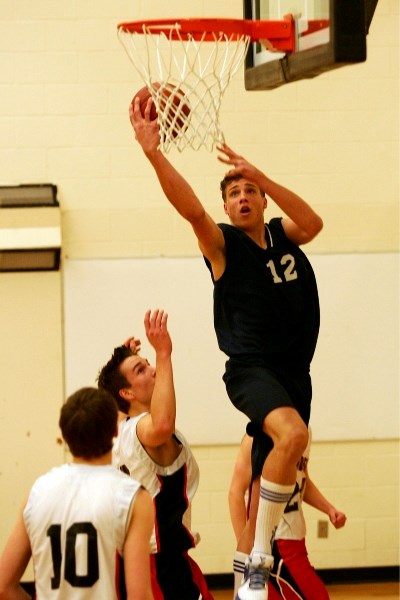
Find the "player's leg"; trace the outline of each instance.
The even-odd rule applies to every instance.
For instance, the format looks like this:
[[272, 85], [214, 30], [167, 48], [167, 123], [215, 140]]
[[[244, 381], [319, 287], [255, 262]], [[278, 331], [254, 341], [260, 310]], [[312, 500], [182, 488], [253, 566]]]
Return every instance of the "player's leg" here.
[[166, 552], [151, 555], [152, 565], [151, 571], [152, 577], [152, 589], [154, 600], [213, 600], [213, 596], [208, 589], [204, 576], [198, 566], [186, 552]]
[[209, 590], [204, 576], [200, 568], [196, 562], [186, 553], [184, 553], [184, 557], [188, 564], [189, 565], [193, 581], [198, 589], [201, 595], [199, 597], [200, 600], [213, 600], [213, 596]]
[[292, 494], [296, 478], [296, 465], [306, 446], [308, 438], [307, 427], [295, 409], [294, 404], [286, 385], [286, 378], [274, 372], [262, 361], [247, 363], [230, 359], [226, 364], [224, 379], [229, 397], [236, 408], [242, 412], [271, 438], [274, 444], [273, 450], [269, 453], [263, 466], [260, 493], [260, 500], [256, 518], [251, 524], [255, 531], [254, 543], [251, 558], [246, 568], [245, 581], [238, 591], [238, 600], [266, 600], [267, 596], [266, 587], [269, 571], [273, 563], [272, 552], [273, 535], [286, 505]]
[[237, 548], [234, 555], [233, 567], [234, 575], [234, 590], [233, 599], [237, 597], [238, 590], [242, 583], [246, 567], [254, 541], [254, 532], [258, 506], [260, 485], [260, 478], [259, 476], [251, 482], [250, 499], [248, 510], [248, 519], [245, 527], [238, 541]]
[[272, 547], [275, 532], [286, 505], [292, 494], [296, 479], [296, 466], [307, 444], [308, 436], [307, 428], [295, 409], [288, 407], [281, 407], [271, 411], [265, 419], [264, 430], [273, 440], [274, 446], [266, 458], [261, 476], [259, 500], [255, 526], [254, 543], [250, 558], [246, 580], [239, 590], [238, 595], [239, 600], [255, 599], [260, 600], [266, 600], [265, 585], [273, 564]]
[[[279, 585], [288, 600], [298, 600], [298, 598], [303, 598], [307, 600], [329, 600], [329, 594], [324, 584], [310, 563], [306, 549], [305, 540], [286, 540], [282, 539], [275, 542], [274, 553], [275, 560], [274, 571], [276, 578], [271, 577], [271, 581], [275, 587]], [[281, 558], [281, 564], [279, 564]]]
[[249, 554], [247, 552], [243, 552], [237, 549], [234, 554], [233, 564], [234, 582], [233, 599], [235, 600], [239, 588], [242, 583], [243, 578], [247, 561], [248, 561]]
[[[291, 600], [293, 599], [286, 596], [287, 595], [284, 596], [278, 591], [274, 588], [271, 582], [271, 577], [268, 582], [268, 600], [282, 600], [283, 597], [284, 599], [285, 600]], [[295, 600], [299, 600], [297, 597]]]
[[272, 547], [275, 531], [287, 503], [290, 499], [295, 484], [297, 471], [297, 464], [307, 444], [308, 436], [307, 428], [295, 409], [288, 407], [284, 407], [274, 410], [268, 414], [265, 420], [265, 431], [273, 440], [274, 446], [266, 458], [263, 468], [260, 483], [260, 491], [255, 532], [254, 544], [252, 554], [272, 554]]

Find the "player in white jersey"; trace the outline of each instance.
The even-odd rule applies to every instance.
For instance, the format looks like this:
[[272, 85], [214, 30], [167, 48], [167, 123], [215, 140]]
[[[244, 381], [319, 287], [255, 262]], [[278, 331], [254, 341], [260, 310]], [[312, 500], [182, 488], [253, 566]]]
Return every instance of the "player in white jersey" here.
[[33, 560], [36, 598], [40, 600], [90, 600], [94, 598], [116, 600], [126, 597], [130, 600], [152, 600], [149, 563], [149, 545], [154, 516], [151, 497], [140, 483], [117, 471], [110, 463], [113, 438], [117, 432], [118, 409], [114, 400], [106, 391], [93, 388], [82, 388], [68, 398], [61, 410], [59, 422], [62, 434], [73, 456], [72, 462], [54, 468], [36, 480], [0, 559], [0, 598], [6, 600], [24, 600], [30, 598], [19, 583], [31, 556]]
[[98, 379], [99, 386], [109, 391], [117, 401], [123, 414], [113, 451], [113, 462], [119, 469], [143, 482], [153, 498], [156, 516], [152, 540], [151, 573], [152, 589], [155, 600], [213, 600], [201, 570], [187, 552], [198, 543], [199, 535], [191, 531], [191, 502], [197, 488], [199, 479], [199, 469], [190, 448], [183, 435], [175, 429], [176, 405], [171, 354], [172, 344], [167, 327], [167, 314], [160, 310], [146, 313], [144, 321], [146, 336], [156, 352], [156, 364], [153, 368], [144, 357], [139, 355], [140, 341], [130, 337], [124, 345], [116, 348], [110, 361], [101, 369]]
[[[335, 528], [342, 528], [347, 520], [345, 514], [337, 510], [322, 494], [309, 477], [307, 467], [309, 459], [311, 442], [311, 430], [310, 427], [308, 444], [297, 466], [297, 475], [295, 488], [276, 530], [273, 543], [274, 565], [268, 583], [268, 600], [276, 600], [284, 598], [286, 600], [329, 600], [328, 592], [309, 561], [305, 543], [306, 525], [302, 508], [302, 500], [328, 515], [331, 522]], [[242, 441], [236, 462], [229, 492], [229, 504], [231, 519], [237, 541], [237, 549], [234, 559], [235, 589], [234, 598], [240, 585], [248, 555], [251, 549], [253, 532], [250, 527], [249, 512], [257, 510], [260, 467], [264, 461], [262, 454], [268, 451], [268, 441], [266, 437], [260, 440], [256, 433], [255, 441], [259, 443], [255, 453], [253, 446], [253, 437], [246, 434]]]
[[[181, 432], [175, 430], [174, 437], [180, 449], [179, 456], [170, 464], [165, 466], [156, 463], [147, 453], [141, 443], [137, 434], [137, 424], [144, 414], [125, 419], [120, 424], [118, 437], [116, 438], [113, 450], [113, 464], [120, 470], [131, 473], [140, 480], [153, 497], [157, 497], [157, 501], [164, 516], [168, 516], [168, 521], [164, 520], [156, 535], [155, 527], [151, 540], [151, 551], [155, 553], [174, 548], [178, 542], [177, 536], [179, 532], [181, 545], [186, 539], [185, 550], [195, 545], [198, 540], [198, 533], [191, 531], [191, 517], [190, 512], [191, 502], [197, 489], [199, 480], [199, 469], [188, 443]], [[181, 516], [181, 509], [174, 513], [170, 505], [164, 513], [160, 499], [163, 495], [163, 488], [167, 483], [169, 487], [169, 493], [174, 492], [177, 502], [184, 495], [187, 499], [187, 504]], [[171, 477], [175, 475], [175, 483]]]

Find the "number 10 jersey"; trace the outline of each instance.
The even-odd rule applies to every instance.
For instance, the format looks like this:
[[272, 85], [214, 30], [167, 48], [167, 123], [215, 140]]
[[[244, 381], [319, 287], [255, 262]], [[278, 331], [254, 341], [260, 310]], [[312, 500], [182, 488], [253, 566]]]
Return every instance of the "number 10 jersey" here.
[[140, 486], [138, 482], [119, 472], [111, 465], [91, 466], [71, 463], [57, 467], [37, 479], [31, 490], [24, 512], [24, 521], [31, 544], [35, 579], [36, 597], [40, 600], [86, 600], [96, 598], [115, 600], [121, 598], [118, 587], [119, 573], [128, 519], [133, 500]]

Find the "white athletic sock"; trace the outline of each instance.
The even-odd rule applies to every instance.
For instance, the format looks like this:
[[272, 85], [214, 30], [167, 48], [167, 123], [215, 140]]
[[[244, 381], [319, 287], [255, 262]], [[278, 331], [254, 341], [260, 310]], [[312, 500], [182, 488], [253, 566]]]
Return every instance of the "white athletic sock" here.
[[233, 564], [234, 578], [234, 590], [233, 599], [235, 600], [238, 589], [241, 585], [245, 567], [246, 562], [248, 558], [248, 554], [240, 551], [236, 550], [234, 554]]
[[260, 484], [260, 497], [256, 522], [255, 539], [252, 554], [265, 554], [272, 555], [272, 545], [276, 529], [288, 501], [293, 493], [294, 485], [283, 485], [271, 482], [261, 477]]

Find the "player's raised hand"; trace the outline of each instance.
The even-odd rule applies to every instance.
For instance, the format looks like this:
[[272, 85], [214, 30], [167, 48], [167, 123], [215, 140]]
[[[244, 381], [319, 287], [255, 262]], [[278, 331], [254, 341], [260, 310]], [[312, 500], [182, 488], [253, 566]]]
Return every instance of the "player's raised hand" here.
[[248, 162], [244, 157], [239, 155], [226, 144], [217, 145], [217, 150], [222, 154], [217, 157], [220, 162], [234, 166], [224, 176], [232, 176], [239, 175], [245, 178], [256, 182], [259, 177], [264, 175], [256, 167]]
[[141, 346], [141, 341], [133, 336], [125, 340], [123, 344], [126, 347], [130, 349], [133, 354], [137, 354], [140, 352]]
[[141, 146], [146, 155], [148, 155], [157, 150], [160, 143], [160, 136], [158, 123], [156, 119], [151, 120], [152, 98], [149, 98], [143, 114], [141, 113], [140, 100], [137, 96], [132, 104], [129, 105], [129, 115], [131, 123], [135, 133], [135, 137]]
[[147, 338], [157, 353], [171, 354], [172, 350], [172, 342], [167, 327], [168, 315], [163, 309], [156, 309], [152, 311], [148, 310], [145, 315], [144, 324]]

